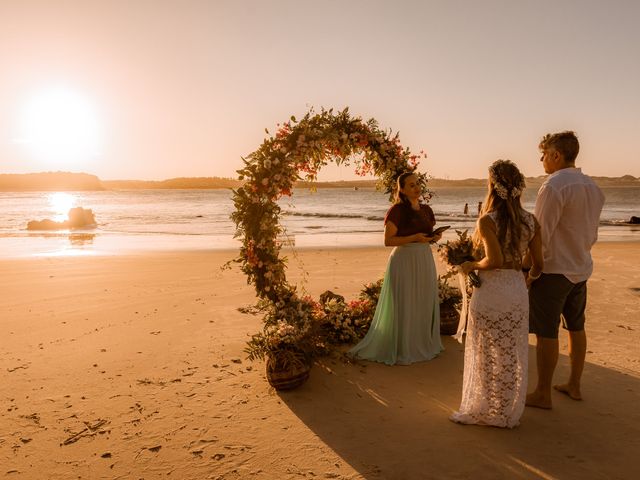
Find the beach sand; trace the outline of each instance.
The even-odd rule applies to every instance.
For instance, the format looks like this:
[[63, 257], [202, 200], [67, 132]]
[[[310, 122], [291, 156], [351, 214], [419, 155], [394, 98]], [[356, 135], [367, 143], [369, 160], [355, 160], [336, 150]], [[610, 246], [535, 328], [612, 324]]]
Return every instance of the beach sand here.
[[[640, 441], [640, 243], [599, 243], [594, 247], [595, 271], [589, 286], [588, 319], [589, 350], [583, 382], [584, 401], [576, 402], [554, 391], [554, 410], [526, 409], [519, 428], [509, 430], [452, 424], [447, 417], [460, 403], [464, 347], [445, 337], [446, 352], [431, 362], [395, 367], [366, 363], [348, 364], [338, 355], [318, 361], [308, 382], [295, 391], [278, 394], [266, 382], [263, 362], [248, 363], [242, 350], [249, 335], [260, 329], [260, 318], [239, 313], [236, 308], [252, 304], [255, 294], [238, 268], [222, 271], [219, 267], [234, 255], [230, 251], [149, 253], [139, 255], [17, 258], [0, 260], [0, 327], [0, 478], [39, 479], [299, 479], [491, 479], [502, 478], [583, 479], [636, 478]], [[290, 280], [301, 282], [301, 264], [308, 273], [306, 289], [316, 297], [327, 288], [353, 299], [365, 283], [381, 277], [390, 251], [384, 248], [298, 250], [290, 259]], [[562, 333], [556, 381], [563, 381], [568, 369], [566, 333]], [[530, 338], [530, 378], [535, 379], [534, 339]]]

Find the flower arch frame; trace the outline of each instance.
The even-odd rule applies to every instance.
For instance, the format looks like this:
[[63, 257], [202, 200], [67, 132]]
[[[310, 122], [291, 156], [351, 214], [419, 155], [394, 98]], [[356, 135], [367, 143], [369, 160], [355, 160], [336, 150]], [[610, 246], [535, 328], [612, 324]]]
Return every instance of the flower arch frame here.
[[[426, 187], [426, 175], [417, 171], [419, 157], [426, 157], [425, 153], [414, 154], [400, 144], [399, 134], [381, 129], [375, 119], [364, 120], [351, 115], [348, 108], [338, 112], [323, 108], [318, 114], [312, 109], [299, 120], [292, 116], [289, 121], [279, 125], [274, 136], [264, 129], [268, 136], [259, 148], [243, 159], [245, 166], [237, 172], [244, 185], [233, 191], [234, 212], [230, 215], [236, 226], [235, 237], [241, 239], [240, 253], [234, 260], [246, 275], [248, 283], [254, 285], [261, 305], [260, 310], [268, 312], [265, 318], [265, 332], [270, 330], [288, 331], [291, 325], [299, 332], [309, 330], [308, 325], [301, 324], [313, 316], [314, 303], [310, 298], [298, 296], [295, 285], [290, 285], [287, 280], [285, 259], [280, 257], [281, 245], [276, 238], [285, 231], [280, 224], [281, 209], [277, 202], [280, 197], [292, 195], [294, 185], [297, 180], [316, 181], [319, 170], [330, 162], [347, 165], [354, 161], [356, 173], [362, 176], [372, 174], [378, 178], [377, 187], [392, 196], [398, 176], [409, 170], [418, 176], [425, 198], [432, 196]], [[250, 356], [261, 356], [268, 350], [267, 337], [258, 340], [261, 347], [248, 350]]]

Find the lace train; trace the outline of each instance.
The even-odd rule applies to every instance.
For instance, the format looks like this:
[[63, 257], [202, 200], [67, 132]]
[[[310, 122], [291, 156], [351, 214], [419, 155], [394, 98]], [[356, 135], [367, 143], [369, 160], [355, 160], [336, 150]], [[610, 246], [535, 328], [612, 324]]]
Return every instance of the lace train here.
[[511, 428], [517, 426], [524, 409], [527, 381], [528, 341], [528, 295], [523, 275], [516, 270], [493, 270], [481, 272], [482, 286], [475, 289], [471, 300], [465, 350], [462, 400], [459, 410], [450, 417], [455, 422], [469, 424], [477, 424]]

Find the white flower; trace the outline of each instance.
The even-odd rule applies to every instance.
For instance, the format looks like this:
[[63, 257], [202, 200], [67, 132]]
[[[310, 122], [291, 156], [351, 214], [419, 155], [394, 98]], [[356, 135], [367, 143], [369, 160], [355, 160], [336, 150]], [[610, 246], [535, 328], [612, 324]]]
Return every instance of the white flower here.
[[267, 178], [263, 178], [261, 182], [263, 186], [267, 186], [269, 182], [269, 179]]
[[499, 197], [506, 200], [509, 197], [506, 187], [499, 183], [495, 183], [493, 186], [495, 191]]

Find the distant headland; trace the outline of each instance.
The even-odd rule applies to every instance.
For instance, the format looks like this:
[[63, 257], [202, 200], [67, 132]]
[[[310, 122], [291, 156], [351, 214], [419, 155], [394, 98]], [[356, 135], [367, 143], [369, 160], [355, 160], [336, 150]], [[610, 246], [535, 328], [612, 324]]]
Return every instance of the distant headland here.
[[[0, 191], [89, 191], [112, 190], [165, 189], [226, 189], [239, 187], [243, 183], [237, 179], [217, 177], [187, 177], [175, 178], [158, 181], [134, 180], [100, 180], [97, 176], [84, 173], [56, 172], [43, 172], [24, 174], [0, 174]], [[354, 180], [350, 181], [306, 182], [302, 181], [296, 183], [297, 187], [304, 188], [313, 186], [317, 188], [373, 188], [377, 180]], [[481, 187], [486, 185], [486, 179], [476, 179], [472, 178], [455, 180], [433, 178], [427, 183], [431, 187]], [[640, 187], [640, 178], [629, 175], [619, 177], [591, 177], [601, 186]], [[544, 181], [545, 176], [526, 178], [527, 185], [531, 188], [539, 186]]]

